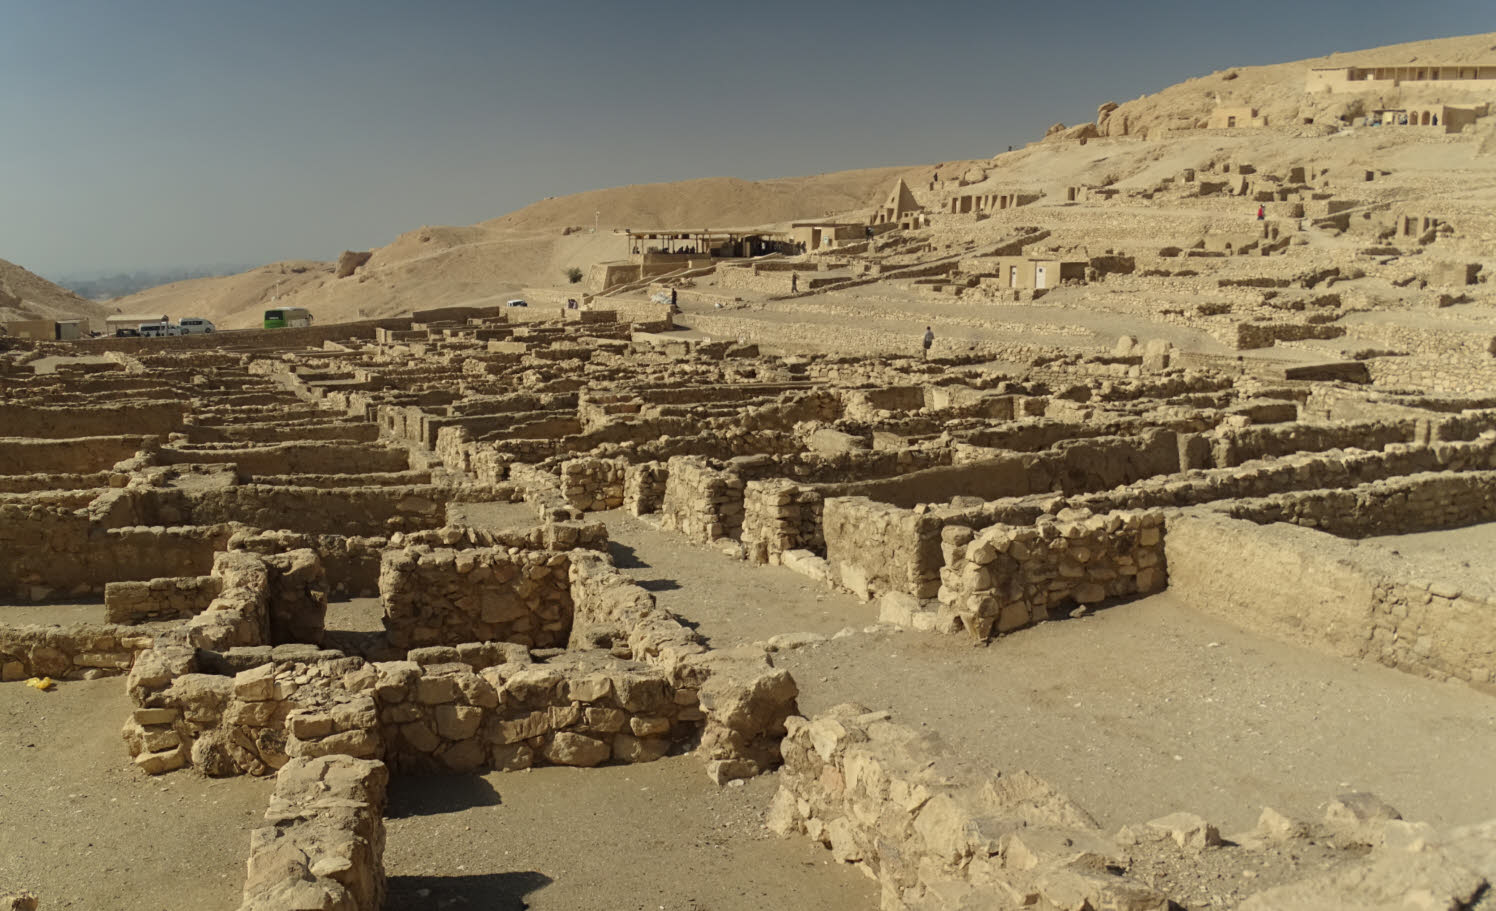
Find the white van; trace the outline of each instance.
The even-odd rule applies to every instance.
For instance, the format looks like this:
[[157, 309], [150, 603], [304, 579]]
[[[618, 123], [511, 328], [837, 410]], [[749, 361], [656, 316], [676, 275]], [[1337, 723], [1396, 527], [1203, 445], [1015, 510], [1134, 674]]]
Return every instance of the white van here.
[[142, 323], [139, 327], [139, 333], [141, 337], [163, 337], [180, 335], [181, 331], [179, 327], [165, 320], [161, 321]]
[[181, 335], [213, 333], [216, 326], [210, 321], [204, 318], [187, 317], [180, 320], [178, 326]]

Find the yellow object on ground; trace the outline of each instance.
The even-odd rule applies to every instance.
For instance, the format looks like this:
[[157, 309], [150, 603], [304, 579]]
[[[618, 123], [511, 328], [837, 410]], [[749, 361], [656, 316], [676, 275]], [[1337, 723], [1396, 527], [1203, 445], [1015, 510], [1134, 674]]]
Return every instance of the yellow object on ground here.
[[46, 691], [51, 689], [56, 685], [52, 678], [48, 677], [38, 678], [34, 677], [26, 680], [26, 685], [41, 691]]

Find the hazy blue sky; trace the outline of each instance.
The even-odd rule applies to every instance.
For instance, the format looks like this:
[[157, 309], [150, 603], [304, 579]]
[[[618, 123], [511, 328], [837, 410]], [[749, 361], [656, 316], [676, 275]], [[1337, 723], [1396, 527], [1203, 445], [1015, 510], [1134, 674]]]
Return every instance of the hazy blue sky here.
[[420, 224], [463, 224], [491, 218], [538, 199], [598, 187], [709, 176], [770, 177], [988, 155], [1037, 137], [1049, 123], [1087, 121], [1102, 100], [1124, 101], [1189, 77], [1235, 65], [1271, 63], [1410, 40], [1496, 30], [1496, 4], [1488, 0], [1272, 0], [1227, 4], [1200, 0], [1049, 0], [1045, 2], [655, 2], [299, 0], [0, 0], [0, 256], [46, 274], [337, 255], [341, 249], [377, 246]]

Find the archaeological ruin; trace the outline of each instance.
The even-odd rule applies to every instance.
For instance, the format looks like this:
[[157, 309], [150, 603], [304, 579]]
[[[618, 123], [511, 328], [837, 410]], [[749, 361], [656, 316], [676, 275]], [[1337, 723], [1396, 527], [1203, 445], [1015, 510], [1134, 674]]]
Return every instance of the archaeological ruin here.
[[[1191, 114], [1158, 114], [1133, 101], [992, 159], [907, 169], [851, 208], [760, 225], [545, 227], [590, 252], [566, 284], [469, 292], [303, 327], [87, 338], [76, 320], [18, 319], [0, 337], [0, 797], [14, 846], [0, 857], [0, 910], [89, 906], [51, 894], [93, 878], [146, 904], [276, 911], [515, 907], [553, 883], [589, 880], [591, 907], [1102, 911], [1496, 908], [1496, 573], [1496, 233], [1492, 65], [1301, 67], [1286, 102], [1231, 93], [1237, 71], [1216, 73]], [[383, 249], [275, 276], [273, 304], [397, 287]], [[445, 268], [472, 251], [424, 228], [409, 245]], [[111, 332], [158, 319], [114, 313]]]

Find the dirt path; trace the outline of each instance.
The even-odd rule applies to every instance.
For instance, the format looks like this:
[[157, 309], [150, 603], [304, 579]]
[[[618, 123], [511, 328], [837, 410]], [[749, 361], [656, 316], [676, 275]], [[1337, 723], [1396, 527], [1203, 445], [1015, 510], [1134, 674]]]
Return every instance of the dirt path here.
[[250, 831], [261, 824], [273, 781], [242, 777], [212, 780], [184, 771], [151, 779], [133, 769], [118, 733], [131, 708], [120, 677], [94, 681], [61, 683], [54, 692], [42, 693], [18, 683], [0, 684], [0, 889], [29, 889], [38, 893], [45, 911], [163, 911], [231, 909], [240, 902]]
[[392, 784], [385, 859], [390, 888], [387, 911], [430, 911], [434, 909], [528, 909], [532, 911], [651, 911], [662, 908], [722, 911], [868, 909], [877, 907], [876, 886], [853, 869], [832, 863], [829, 853], [805, 839], [779, 840], [764, 829], [761, 819], [778, 784], [772, 774], [727, 789], [711, 784], [695, 756], [678, 756], [650, 764], [583, 769], [552, 767], [474, 777], [396, 777]]
[[54, 602], [31, 604], [0, 604], [0, 624], [11, 625], [64, 625], [76, 623], [104, 623], [106, 616], [105, 604], [100, 600], [65, 603]]
[[594, 514], [608, 525], [613, 560], [620, 570], [654, 594], [659, 605], [681, 616], [717, 649], [766, 639], [785, 632], [814, 632], [829, 636], [847, 627], [861, 628], [877, 621], [875, 609], [848, 594], [828, 591], [784, 567], [759, 566], [731, 558], [712, 548], [689, 544], [682, 538], [619, 510]]
[[1496, 700], [1462, 685], [1438, 684], [1375, 665], [1357, 665], [1252, 635], [1188, 609], [1167, 594], [1102, 611], [1089, 618], [1046, 623], [977, 648], [956, 637], [911, 633], [863, 635], [778, 654], [775, 663], [791, 670], [800, 686], [800, 709], [807, 716], [844, 701], [892, 711], [901, 723], [935, 729], [952, 748], [997, 770], [1024, 768], [1049, 780], [1111, 828], [1181, 810], [1199, 812], [1221, 825], [1223, 833], [1249, 828], [1263, 805], [1306, 816], [1319, 816], [1323, 801], [1344, 790], [1372, 790], [1411, 818], [1445, 826], [1496, 817], [1496, 781], [1489, 758], [1496, 753]]

